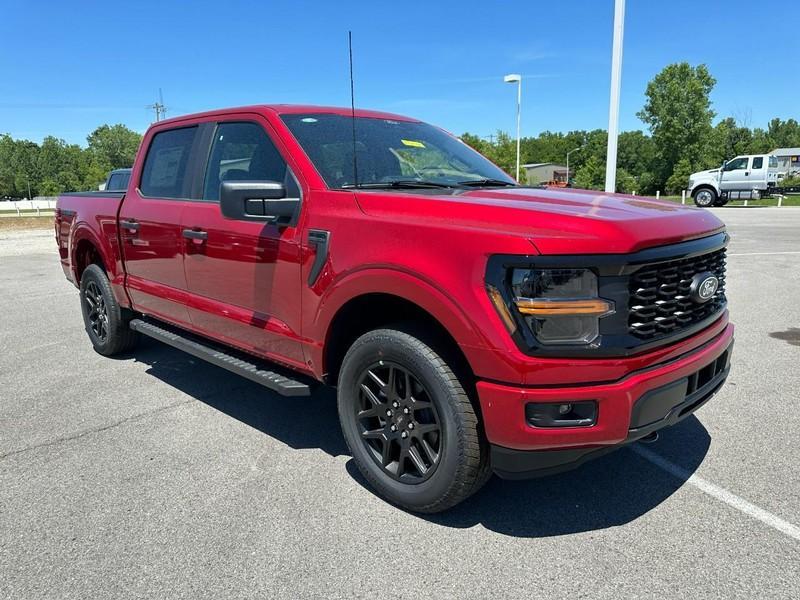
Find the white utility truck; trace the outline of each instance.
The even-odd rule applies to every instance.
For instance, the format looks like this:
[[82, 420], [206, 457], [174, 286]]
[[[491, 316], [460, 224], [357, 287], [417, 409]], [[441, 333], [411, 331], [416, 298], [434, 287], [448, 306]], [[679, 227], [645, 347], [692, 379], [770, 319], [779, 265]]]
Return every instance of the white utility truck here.
[[777, 160], [775, 156], [765, 155], [743, 155], [724, 162], [720, 168], [693, 173], [689, 179], [688, 190], [696, 205], [702, 207], [721, 206], [734, 199], [757, 199], [768, 193], [769, 189], [776, 186], [778, 181]]

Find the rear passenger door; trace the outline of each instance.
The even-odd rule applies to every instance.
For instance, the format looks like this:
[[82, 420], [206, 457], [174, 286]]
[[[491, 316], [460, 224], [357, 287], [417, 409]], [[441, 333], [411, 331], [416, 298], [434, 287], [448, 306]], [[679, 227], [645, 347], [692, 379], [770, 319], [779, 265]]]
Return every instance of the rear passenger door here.
[[181, 228], [181, 216], [191, 194], [193, 158], [197, 152], [198, 125], [158, 130], [145, 141], [146, 153], [144, 160], [133, 175], [137, 184], [126, 194], [119, 213], [120, 236], [125, 264], [127, 289], [136, 310], [188, 327], [191, 321], [186, 306], [186, 279], [184, 271], [184, 241]]
[[767, 166], [765, 163], [765, 157], [761, 156], [756, 156], [751, 158], [751, 165], [748, 178], [750, 187], [760, 189], [765, 189], [767, 181]]
[[227, 180], [274, 181], [284, 183], [290, 197], [302, 197], [301, 186], [287, 160], [288, 154], [279, 147], [265, 120], [254, 115], [216, 123], [211, 137], [205, 174], [199, 196], [183, 213], [182, 227], [185, 235], [195, 236], [187, 241], [185, 265], [191, 319], [195, 329], [216, 339], [266, 357], [303, 368], [304, 362], [300, 339], [300, 227], [295, 225], [275, 225], [264, 222], [231, 220], [223, 217], [219, 205], [220, 183]]

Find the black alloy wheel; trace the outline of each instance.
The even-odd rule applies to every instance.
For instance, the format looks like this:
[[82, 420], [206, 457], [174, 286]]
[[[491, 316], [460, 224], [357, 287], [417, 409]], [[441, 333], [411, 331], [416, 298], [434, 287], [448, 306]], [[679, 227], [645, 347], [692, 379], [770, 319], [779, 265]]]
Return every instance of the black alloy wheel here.
[[473, 400], [464, 387], [470, 385], [471, 373], [442, 339], [414, 322], [394, 324], [366, 332], [353, 342], [346, 354], [339, 372], [337, 401], [339, 418], [346, 443], [356, 465], [370, 486], [380, 495], [394, 504], [416, 512], [433, 513], [448, 509], [467, 498], [481, 487], [491, 474], [487, 443]]
[[381, 361], [364, 370], [358, 384], [358, 402], [354, 404], [362, 441], [369, 454], [388, 476], [403, 483], [414, 484], [423, 482], [434, 473], [440, 461], [443, 443], [440, 421], [436, 409], [426, 389], [408, 369], [394, 362]]
[[86, 310], [89, 326], [99, 342], [104, 343], [108, 337], [108, 313], [105, 301], [98, 285], [94, 281], [90, 281], [86, 286], [84, 292], [84, 300], [86, 304]]
[[121, 307], [116, 299], [105, 271], [97, 264], [89, 264], [80, 277], [80, 305], [86, 331], [95, 350], [102, 355], [110, 356], [128, 351], [134, 348], [139, 338], [139, 333], [130, 329], [129, 323], [134, 314], [129, 310]]

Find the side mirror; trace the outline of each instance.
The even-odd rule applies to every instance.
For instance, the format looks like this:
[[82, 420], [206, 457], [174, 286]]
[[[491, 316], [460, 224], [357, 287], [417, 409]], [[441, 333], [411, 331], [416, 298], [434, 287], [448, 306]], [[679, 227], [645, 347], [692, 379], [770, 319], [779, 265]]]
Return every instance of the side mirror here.
[[281, 183], [273, 181], [223, 181], [220, 186], [220, 206], [222, 214], [225, 218], [235, 220], [260, 221], [288, 224], [295, 215], [300, 202], [300, 198], [286, 198], [286, 187]]

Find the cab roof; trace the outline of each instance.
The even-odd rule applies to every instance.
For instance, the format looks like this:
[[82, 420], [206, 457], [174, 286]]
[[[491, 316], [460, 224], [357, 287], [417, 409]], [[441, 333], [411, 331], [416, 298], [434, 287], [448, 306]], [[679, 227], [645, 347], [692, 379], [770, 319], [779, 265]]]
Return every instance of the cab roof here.
[[[179, 116], [157, 122], [161, 125], [199, 118], [210, 118], [235, 113], [259, 113], [270, 112], [277, 115], [290, 114], [332, 114], [346, 116], [351, 116], [351, 107], [339, 107], [308, 105], [278, 104], [261, 104], [213, 110]], [[354, 112], [356, 117], [366, 118], [387, 119], [399, 121], [418, 122], [416, 119], [392, 113], [356, 108]]]

